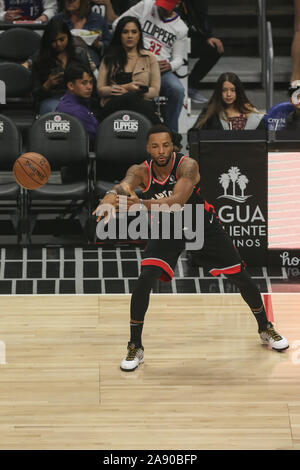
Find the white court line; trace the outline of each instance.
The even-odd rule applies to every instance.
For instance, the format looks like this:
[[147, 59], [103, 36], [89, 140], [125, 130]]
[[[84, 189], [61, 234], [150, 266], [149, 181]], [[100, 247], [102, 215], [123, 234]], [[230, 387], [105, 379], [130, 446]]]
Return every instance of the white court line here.
[[[32, 294], [13, 294], [17, 297], [30, 297], [37, 296], [41, 297], [56, 296], [64, 297], [93, 296], [97, 297], [100, 296], [130, 296], [133, 294], [124, 294], [120, 293], [116, 294], [89, 294], [82, 293], [78, 294], [36, 294], [38, 295]], [[169, 294], [163, 293], [151, 293], [151, 296], [155, 295], [164, 296], [176, 295], [181, 296], [202, 296], [209, 295], [207, 296], [218, 295], [232, 295], [241, 296], [241, 293], [225, 293], [223, 294], [214, 292], [216, 293], [200, 293], [202, 294], [194, 293], [176, 293], [178, 294], [170, 293]], [[261, 292], [261, 294], [272, 294], [272, 296], [277, 295], [299, 295], [300, 297], [300, 292], [291, 292], [285, 291], [287, 292]], [[0, 297], [11, 297], [12, 294], [0, 294]]]

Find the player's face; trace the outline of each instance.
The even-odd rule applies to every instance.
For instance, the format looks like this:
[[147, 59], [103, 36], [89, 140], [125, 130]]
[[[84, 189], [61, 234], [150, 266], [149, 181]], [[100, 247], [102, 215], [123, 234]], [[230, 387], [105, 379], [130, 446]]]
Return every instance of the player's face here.
[[132, 22], [128, 22], [124, 27], [121, 34], [121, 40], [122, 44], [125, 49], [131, 49], [136, 47], [138, 43], [140, 37], [140, 33], [138, 28], [136, 24]]
[[56, 37], [52, 44], [53, 49], [55, 49], [57, 53], [62, 52], [64, 51], [67, 46], [68, 42], [68, 38], [67, 34], [63, 33], [59, 33]]
[[91, 76], [86, 72], [84, 72], [81, 79], [78, 79], [73, 82], [69, 82], [68, 85], [69, 90], [74, 94], [82, 98], [87, 99], [91, 97], [93, 86], [93, 81]]
[[147, 146], [147, 151], [150, 155], [154, 161], [155, 165], [162, 167], [167, 166], [170, 161], [172, 154], [173, 150], [173, 146], [172, 141], [168, 133], [163, 132], [161, 133], [151, 134], [148, 139]]
[[236, 90], [235, 85], [228, 81], [226, 81], [223, 83], [222, 90], [222, 98], [224, 102], [226, 105], [230, 105], [234, 103], [236, 99]]

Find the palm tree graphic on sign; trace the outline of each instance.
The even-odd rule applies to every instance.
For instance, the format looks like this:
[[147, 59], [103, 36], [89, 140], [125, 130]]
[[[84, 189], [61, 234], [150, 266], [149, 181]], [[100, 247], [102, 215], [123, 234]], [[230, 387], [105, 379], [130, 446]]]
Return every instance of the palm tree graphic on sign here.
[[[246, 175], [241, 174], [241, 172], [239, 168], [235, 166], [232, 166], [227, 173], [222, 173], [219, 178], [219, 182], [222, 186], [224, 190], [224, 194], [217, 198], [226, 198], [234, 200], [238, 202], [244, 202], [251, 196], [249, 195], [245, 196], [244, 192], [249, 181]], [[232, 193], [231, 195], [226, 192], [232, 182]], [[241, 192], [241, 195], [236, 195], [236, 186], [237, 184]]]

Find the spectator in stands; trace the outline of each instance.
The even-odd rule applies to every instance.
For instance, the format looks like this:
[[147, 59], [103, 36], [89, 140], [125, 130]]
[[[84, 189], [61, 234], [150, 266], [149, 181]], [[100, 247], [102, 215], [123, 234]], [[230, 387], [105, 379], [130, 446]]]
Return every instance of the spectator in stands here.
[[89, 135], [90, 143], [94, 143], [97, 128], [99, 123], [93, 114], [89, 109], [89, 101], [92, 95], [93, 87], [93, 78], [90, 70], [80, 63], [78, 64], [72, 64], [66, 68], [64, 75], [64, 80], [67, 87], [67, 91], [60, 100], [56, 109], [56, 111], [68, 113], [78, 118], [82, 123], [86, 129]]
[[127, 11], [118, 19], [114, 22], [113, 27], [115, 27], [118, 21], [125, 15], [130, 15], [139, 19], [142, 25], [145, 47], [154, 53], [158, 60], [161, 74], [161, 82], [160, 95], [168, 97], [168, 102], [163, 111], [164, 120], [167, 126], [173, 131], [178, 132], [178, 123], [184, 100], [184, 89], [179, 78], [173, 73], [183, 65], [186, 53], [185, 48], [188, 29], [185, 24], [174, 10], [175, 6], [174, 0], [142, 0]]
[[200, 94], [199, 89], [200, 82], [208, 73], [217, 62], [224, 52], [224, 47], [222, 41], [214, 36], [209, 22], [208, 13], [208, 0], [181, 0], [178, 10], [181, 17], [188, 25], [191, 38], [191, 56], [199, 58], [193, 68], [188, 79], [188, 93], [190, 98], [195, 102], [202, 104], [209, 100]]
[[89, 0], [65, 0], [65, 6], [62, 12], [55, 16], [63, 19], [67, 24], [70, 30], [75, 29], [98, 32], [98, 36], [94, 41], [91, 46], [88, 46], [84, 43], [88, 48], [90, 56], [98, 69], [101, 59], [105, 50], [111, 41], [111, 34], [107, 23], [103, 16], [90, 10], [91, 9]]
[[65, 94], [66, 88], [63, 78], [66, 67], [72, 63], [84, 63], [89, 69], [89, 59], [85, 49], [76, 51], [73, 38], [67, 25], [61, 18], [53, 18], [47, 25], [41, 40], [41, 46], [39, 51], [33, 59], [32, 68], [33, 90], [33, 96], [39, 104], [39, 112], [41, 115], [55, 110], [61, 97]]
[[265, 128], [264, 119], [264, 114], [259, 112], [252, 104], [247, 97], [242, 84], [239, 78], [236, 74], [227, 72], [220, 75], [217, 82], [214, 93], [209, 101], [207, 109], [201, 113], [193, 127], [209, 130], [251, 130], [259, 128]]
[[19, 0], [0, 0], [0, 21], [11, 22], [18, 20], [35, 20], [43, 22], [47, 22], [56, 14], [57, 8], [57, 4], [56, 0], [22, 0], [22, 2]]
[[286, 119], [286, 123], [285, 128], [287, 130], [292, 130], [299, 131], [300, 129], [300, 80], [296, 80], [291, 83], [289, 90], [290, 100], [290, 102], [294, 109], [291, 113], [289, 113]]
[[145, 115], [155, 124], [160, 122], [159, 118], [156, 113], [153, 98], [158, 96], [160, 87], [160, 74], [158, 62], [152, 52], [145, 50], [143, 43], [143, 37], [140, 23], [136, 17], [130, 17], [126, 16], [119, 21], [115, 30], [110, 47], [102, 62], [99, 70], [97, 86], [98, 92], [101, 98], [100, 102], [103, 107], [101, 116], [104, 118], [117, 110], [128, 109], [134, 110]]
[[285, 102], [281, 102], [276, 104], [270, 108], [264, 118], [265, 122], [266, 128], [271, 131], [276, 131], [283, 130], [286, 125], [286, 119], [289, 114], [294, 110], [293, 106], [289, 100]]
[[123, 13], [140, 0], [94, 0], [91, 2], [92, 6], [92, 11], [102, 14], [102, 16], [105, 16], [106, 21], [110, 24], [117, 19], [117, 17]]

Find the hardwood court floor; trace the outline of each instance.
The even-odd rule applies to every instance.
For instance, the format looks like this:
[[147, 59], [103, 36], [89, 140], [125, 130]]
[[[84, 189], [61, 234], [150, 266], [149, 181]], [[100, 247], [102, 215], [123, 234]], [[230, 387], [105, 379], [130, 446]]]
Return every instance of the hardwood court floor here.
[[300, 296], [296, 294], [272, 294], [276, 327], [290, 340], [290, 349], [283, 353], [277, 353], [260, 344], [254, 319], [239, 295], [157, 295], [152, 297], [144, 332], [145, 364], [133, 373], [123, 373], [118, 367], [124, 354], [128, 338], [128, 313], [130, 296], [0, 296], [0, 340], [6, 343], [6, 364], [0, 364], [0, 449], [267, 449], [300, 449]]

